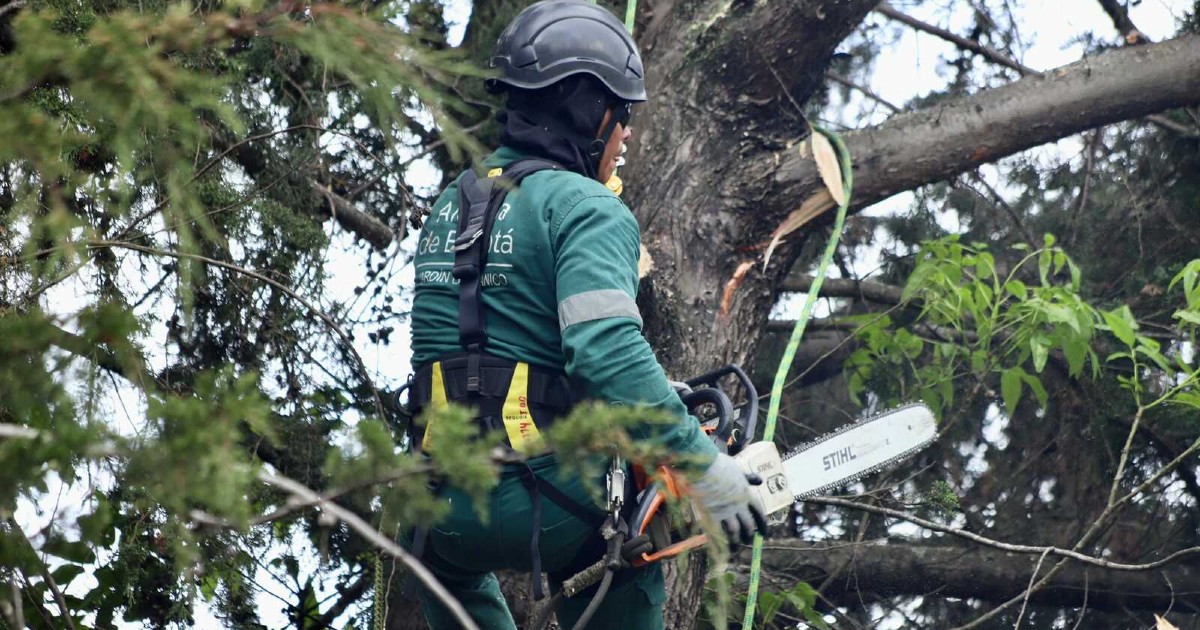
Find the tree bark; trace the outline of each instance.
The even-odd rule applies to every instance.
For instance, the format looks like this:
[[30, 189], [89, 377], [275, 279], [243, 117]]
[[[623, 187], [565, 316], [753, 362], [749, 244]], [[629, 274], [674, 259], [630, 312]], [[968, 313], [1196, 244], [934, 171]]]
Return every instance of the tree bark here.
[[[630, 205], [643, 228], [643, 239], [655, 261], [655, 270], [641, 286], [639, 301], [647, 325], [645, 330], [670, 376], [684, 379], [728, 362], [747, 363], [772, 301], [771, 282], [785, 270], [774, 266], [770, 278], [753, 271], [733, 298], [732, 308], [721, 311], [721, 290], [740, 262], [754, 256], [743, 251], [770, 230], [762, 208], [770, 191], [770, 169], [746, 169], [747, 161], [782, 148], [808, 131], [799, 108], [818, 88], [835, 49], [876, 4], [878, 0], [804, 1], [766, 3], [659, 0], [644, 8], [651, 17], [638, 37], [644, 51], [650, 102], [638, 110], [629, 176]], [[669, 599], [663, 613], [666, 628], [693, 628], [708, 570], [701, 554], [692, 554], [686, 564], [668, 566]]]
[[[794, 540], [771, 540], [764, 554], [764, 570], [792, 581], [805, 580], [815, 584], [836, 573], [840, 576], [829, 584], [823, 594], [832, 604], [858, 606], [863, 602], [898, 596], [936, 596], [1002, 602], [1025, 590], [1040, 558], [1035, 555], [1022, 555], [989, 549], [953, 547], [889, 541], [884, 544], [817, 544]], [[1093, 609], [1116, 611], [1125, 609], [1161, 612], [1170, 609], [1195, 609], [1200, 606], [1200, 570], [1181, 562], [1158, 570], [1137, 572], [1108, 570], [1075, 564], [1058, 574], [1048, 586], [1032, 594], [1029, 603], [1068, 607], [1086, 606]], [[1043, 574], [1054, 562], [1049, 558], [1040, 566]]]

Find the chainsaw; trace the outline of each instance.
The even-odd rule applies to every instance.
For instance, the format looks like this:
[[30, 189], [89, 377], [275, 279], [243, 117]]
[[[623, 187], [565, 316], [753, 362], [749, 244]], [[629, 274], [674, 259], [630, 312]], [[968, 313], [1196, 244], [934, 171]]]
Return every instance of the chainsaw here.
[[[748, 474], [756, 474], [763, 482], [753, 488], [760, 497], [769, 520], [777, 524], [786, 518], [788, 509], [800, 500], [822, 494], [903, 461], [932, 443], [937, 435], [934, 414], [922, 403], [907, 404], [857, 421], [796, 448], [783, 456], [772, 442], [752, 442], [758, 413], [757, 391], [741, 368], [731, 365], [689, 381], [674, 384], [684, 404], [722, 451], [734, 456]], [[652, 548], [630, 562], [636, 566], [663, 560], [704, 545], [708, 540], [705, 534], [681, 537], [676, 533], [688, 527], [672, 527], [666, 512], [667, 502], [686, 494], [684, 482], [666, 467], [659, 467], [655, 480], [635, 468], [635, 476], [641, 488], [629, 526], [631, 536], [647, 535]], [[732, 375], [745, 393], [746, 403], [736, 410], [719, 381]]]

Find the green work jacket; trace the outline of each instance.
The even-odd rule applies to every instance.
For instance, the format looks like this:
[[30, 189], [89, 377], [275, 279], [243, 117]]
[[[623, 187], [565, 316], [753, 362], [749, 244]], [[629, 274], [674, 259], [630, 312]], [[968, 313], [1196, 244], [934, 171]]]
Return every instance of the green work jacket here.
[[[679, 420], [671, 425], [649, 424], [631, 429], [633, 438], [653, 442], [704, 466], [718, 452], [680, 402], [642, 334], [642, 320], [634, 300], [638, 291], [639, 227], [628, 207], [601, 183], [569, 171], [541, 171], [528, 176], [517, 189], [509, 192], [497, 215], [487, 247], [487, 261], [481, 281], [488, 336], [486, 352], [507, 359], [564, 371], [588, 398], [615, 404], [642, 404], [668, 412]], [[452, 276], [453, 248], [460, 211], [457, 180], [439, 195], [420, 233], [414, 265], [416, 282], [412, 319], [413, 369], [462, 350], [458, 337], [458, 282]], [[484, 160], [486, 169], [501, 167], [527, 156], [503, 146]]]

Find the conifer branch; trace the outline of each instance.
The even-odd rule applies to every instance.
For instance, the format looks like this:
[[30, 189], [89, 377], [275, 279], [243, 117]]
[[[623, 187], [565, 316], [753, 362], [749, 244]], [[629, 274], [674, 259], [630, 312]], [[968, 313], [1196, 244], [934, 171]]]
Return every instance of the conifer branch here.
[[268, 284], [284, 293], [299, 303], [311, 313], [319, 318], [344, 344], [350, 355], [354, 358], [362, 379], [371, 389], [377, 414], [381, 418], [385, 416], [382, 399], [361, 355], [354, 346], [351, 338], [332, 318], [305, 298], [287, 286], [259, 272], [227, 262], [196, 254], [167, 251], [139, 245], [124, 241], [88, 240], [82, 244], [89, 249], [110, 248], [114, 247], [131, 250], [153, 255], [182, 259], [191, 259], [239, 273]]

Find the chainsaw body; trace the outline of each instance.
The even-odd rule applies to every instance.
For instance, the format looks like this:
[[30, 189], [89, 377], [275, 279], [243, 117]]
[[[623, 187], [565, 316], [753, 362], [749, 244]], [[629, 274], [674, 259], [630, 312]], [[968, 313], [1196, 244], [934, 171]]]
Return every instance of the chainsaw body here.
[[[757, 393], [745, 374], [735, 366], [729, 366], [677, 386], [681, 399], [721, 450], [733, 456], [745, 472], [759, 477], [762, 483], [751, 487], [759, 496], [767, 519], [778, 523], [786, 517], [787, 509], [799, 500], [818, 495], [906, 460], [933, 442], [937, 435], [937, 419], [927, 406], [918, 402], [887, 410], [819, 437], [783, 456], [772, 442], [752, 442], [757, 412]], [[667, 508], [671, 501], [687, 494], [686, 481], [666, 467], [660, 467], [652, 479], [644, 471], [634, 470], [640, 492], [630, 528], [632, 535], [647, 535], [652, 548], [633, 564], [655, 562], [704, 545], [708, 540], [703, 534], [684, 538], [679, 532], [694, 530], [695, 514], [689, 511], [675, 514], [682, 520], [672, 527]], [[719, 383], [721, 378], [734, 375], [746, 392], [747, 402], [736, 409]]]

